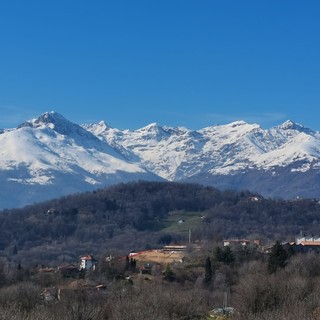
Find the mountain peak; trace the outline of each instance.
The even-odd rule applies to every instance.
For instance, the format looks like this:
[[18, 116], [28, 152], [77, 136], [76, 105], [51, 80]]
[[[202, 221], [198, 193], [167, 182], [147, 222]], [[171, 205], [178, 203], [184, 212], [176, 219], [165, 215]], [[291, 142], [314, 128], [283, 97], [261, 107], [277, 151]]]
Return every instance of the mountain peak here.
[[234, 127], [246, 125], [248, 125], [248, 123], [243, 120], [239, 120], [232, 122], [228, 124], [227, 125], [227, 126]]
[[148, 125], [137, 130], [135, 132], [143, 135], [149, 139], [154, 139], [159, 141], [168, 136], [168, 133], [166, 129], [162, 126], [157, 123], [152, 123]]
[[155, 123], [150, 123], [150, 124], [138, 130], [145, 131], [152, 131], [162, 129], [161, 125], [158, 125], [160, 124], [153, 122]]
[[106, 123], [106, 122], [102, 120], [103, 121], [98, 122], [97, 126], [101, 132], [112, 128]]
[[42, 124], [57, 124], [65, 122], [71, 123], [69, 121], [60, 114], [54, 111], [50, 111], [43, 114], [41, 116], [34, 120], [34, 123], [37, 124], [41, 125]]
[[39, 117], [42, 117], [48, 119], [65, 119], [61, 114], [55, 111], [49, 111], [44, 113]]
[[82, 124], [81, 127], [82, 127], [90, 132], [91, 132], [96, 135], [97, 135], [101, 134], [105, 132], [109, 129], [113, 129], [110, 126], [105, 123], [105, 121], [101, 120], [100, 122], [96, 123], [86, 124]]
[[284, 122], [284, 123], [277, 127], [280, 129], [287, 130], [298, 130], [296, 131], [308, 133], [312, 132], [312, 130], [308, 128], [307, 128], [302, 125], [291, 120], [288, 120]]
[[152, 123], [148, 125], [137, 130], [139, 132], [143, 132], [153, 134], [157, 134], [157, 135], [165, 133], [164, 132], [164, 128], [160, 125], [157, 123]]
[[296, 125], [296, 123], [291, 120], [288, 120], [286, 121], [282, 124], [278, 127], [280, 128], [285, 129], [293, 129]]
[[46, 112], [37, 118], [29, 120], [21, 124], [18, 128], [28, 127], [35, 128], [48, 128], [54, 131], [63, 135], [68, 135], [73, 132], [76, 132], [81, 135], [85, 135], [90, 134], [86, 130], [82, 128], [78, 125], [70, 121], [65, 118], [60, 114], [54, 111], [49, 111], [51, 112]]
[[38, 117], [27, 121], [18, 126], [18, 128], [25, 127], [38, 127], [42, 125], [46, 125], [51, 124], [53, 125], [65, 122], [71, 123], [60, 114], [54, 111], [49, 111], [51, 112], [46, 112]]

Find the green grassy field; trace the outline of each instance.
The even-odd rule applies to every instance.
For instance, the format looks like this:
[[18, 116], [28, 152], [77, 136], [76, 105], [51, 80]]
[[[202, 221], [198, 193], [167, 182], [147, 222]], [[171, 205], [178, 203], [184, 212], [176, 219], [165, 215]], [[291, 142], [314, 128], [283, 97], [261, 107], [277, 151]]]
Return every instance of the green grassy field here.
[[203, 213], [196, 212], [176, 211], [171, 211], [167, 219], [163, 220], [163, 227], [162, 231], [168, 232], [181, 233], [185, 233], [189, 231], [189, 229], [193, 229], [199, 226], [203, 223], [201, 217], [205, 214]]

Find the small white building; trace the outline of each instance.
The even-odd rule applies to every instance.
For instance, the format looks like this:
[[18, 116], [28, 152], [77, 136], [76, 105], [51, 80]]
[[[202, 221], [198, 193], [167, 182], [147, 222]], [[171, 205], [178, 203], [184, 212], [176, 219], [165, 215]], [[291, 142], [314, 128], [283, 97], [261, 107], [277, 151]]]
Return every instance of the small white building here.
[[301, 236], [296, 237], [296, 244], [299, 245], [299, 244], [306, 245], [316, 245], [320, 246], [320, 236], [315, 236], [311, 235], [307, 236], [303, 235], [299, 235]]
[[225, 239], [227, 240], [223, 240], [223, 245], [226, 246], [235, 246], [237, 245], [246, 246], [250, 244], [250, 241], [245, 239]]
[[95, 270], [96, 265], [97, 261], [94, 259], [92, 255], [88, 255], [80, 258], [80, 265], [79, 269], [82, 270]]

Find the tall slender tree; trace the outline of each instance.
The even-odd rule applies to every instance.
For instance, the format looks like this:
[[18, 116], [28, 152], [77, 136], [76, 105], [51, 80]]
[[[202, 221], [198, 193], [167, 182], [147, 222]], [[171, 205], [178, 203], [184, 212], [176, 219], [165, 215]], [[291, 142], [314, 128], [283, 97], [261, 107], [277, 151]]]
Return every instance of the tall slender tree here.
[[268, 258], [268, 269], [269, 273], [274, 273], [277, 269], [286, 267], [288, 256], [288, 254], [279, 241], [278, 240], [272, 248]]
[[212, 276], [213, 274], [211, 260], [209, 256], [208, 256], [206, 260], [205, 269], [205, 276], [204, 281], [206, 285], [209, 285], [212, 281]]

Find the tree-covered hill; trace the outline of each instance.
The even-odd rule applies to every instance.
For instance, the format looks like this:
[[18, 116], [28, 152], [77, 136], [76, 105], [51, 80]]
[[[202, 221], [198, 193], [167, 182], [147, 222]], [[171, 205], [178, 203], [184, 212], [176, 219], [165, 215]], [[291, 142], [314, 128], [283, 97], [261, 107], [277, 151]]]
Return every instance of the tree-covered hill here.
[[[320, 214], [320, 204], [314, 200], [302, 200], [290, 201], [266, 199], [248, 192], [223, 191], [199, 185], [162, 182], [141, 182], [121, 184], [92, 192], [78, 194], [26, 207], [22, 209], [8, 210], [0, 212], [0, 256], [11, 258], [14, 252], [25, 264], [44, 262], [58, 264], [63, 262], [72, 261], [80, 255], [87, 253], [101, 254], [112, 251], [127, 252], [131, 250], [139, 250], [151, 247], [158, 247], [171, 242], [188, 242], [188, 229], [192, 229], [192, 241], [219, 239], [227, 237], [255, 237], [274, 239], [284, 239], [291, 238], [301, 230], [307, 233], [318, 233], [318, 225]], [[180, 229], [174, 226], [181, 222]]]

